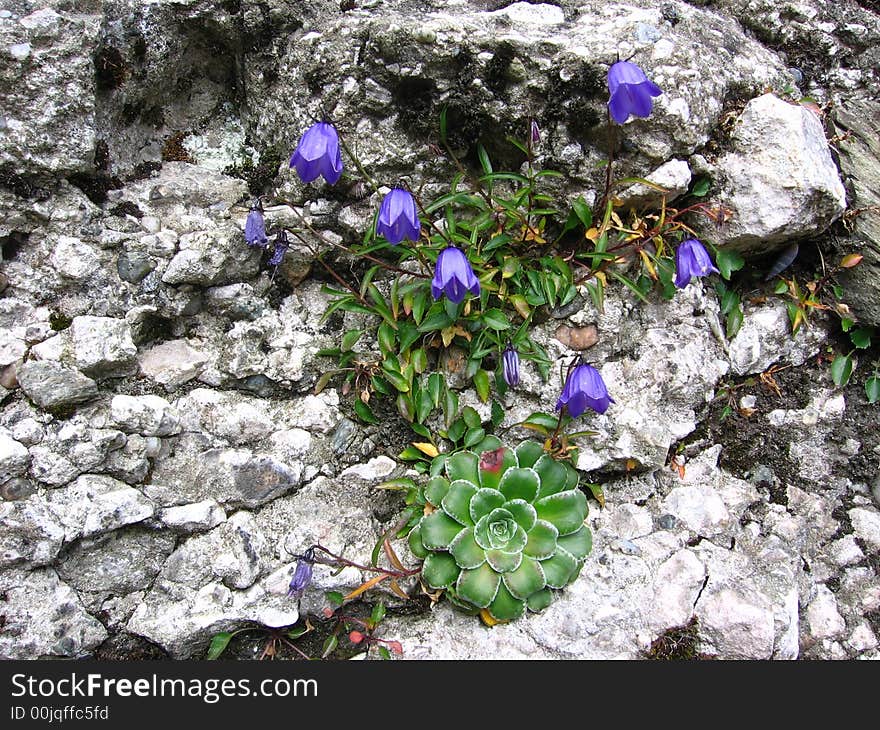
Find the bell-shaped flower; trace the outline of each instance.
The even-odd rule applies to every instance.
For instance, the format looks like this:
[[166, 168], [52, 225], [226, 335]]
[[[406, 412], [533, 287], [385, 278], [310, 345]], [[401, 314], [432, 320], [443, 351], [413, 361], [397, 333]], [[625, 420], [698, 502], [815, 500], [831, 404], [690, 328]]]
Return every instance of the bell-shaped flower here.
[[610, 96], [608, 105], [612, 118], [619, 124], [624, 124], [631, 115], [647, 119], [652, 110], [653, 98], [659, 96], [663, 93], [661, 89], [648, 79], [643, 71], [636, 65], [627, 61], [618, 61], [610, 67], [607, 80]]
[[401, 188], [393, 188], [384, 198], [381, 204], [376, 224], [376, 234], [383, 236], [392, 244], [396, 245], [405, 239], [418, 241], [420, 233], [420, 223], [415, 201], [411, 193]]
[[504, 380], [508, 386], [515, 387], [520, 383], [519, 364], [519, 358], [518, 351], [510, 344], [508, 344], [502, 355], [502, 370]]
[[445, 293], [449, 300], [457, 304], [462, 302], [467, 292], [479, 297], [480, 291], [480, 284], [464, 252], [455, 246], [450, 246], [441, 251], [437, 259], [431, 290], [434, 299], [438, 299]]
[[556, 411], [566, 408], [570, 416], [576, 418], [583, 414], [585, 410], [589, 408], [600, 414], [605, 413], [611, 403], [615, 402], [609, 395], [605, 384], [598, 370], [588, 364], [583, 363], [578, 365], [569, 372], [561, 395], [555, 407]]
[[301, 180], [305, 183], [310, 183], [322, 175], [329, 184], [335, 184], [340, 178], [343, 168], [339, 138], [337, 131], [331, 124], [321, 121], [310, 127], [302, 136], [290, 160], [290, 167], [295, 167]]
[[251, 208], [246, 221], [245, 228], [245, 238], [249, 247], [258, 248], [266, 248], [268, 245], [268, 239], [265, 230], [265, 224], [261, 207], [257, 204]]
[[720, 273], [714, 265], [706, 249], [699, 240], [692, 238], [684, 241], [677, 247], [675, 255], [676, 273], [674, 284], [677, 288], [685, 288], [690, 282], [692, 277], [701, 277], [713, 273]]
[[273, 266], [277, 266], [281, 264], [285, 254], [289, 247], [289, 241], [287, 237], [286, 232], [283, 230], [277, 234], [274, 247], [273, 253], [268, 262], [268, 265]]
[[304, 555], [300, 556], [289, 584], [288, 596], [298, 599], [301, 598], [306, 589], [311, 582], [313, 574], [314, 551], [310, 548]]

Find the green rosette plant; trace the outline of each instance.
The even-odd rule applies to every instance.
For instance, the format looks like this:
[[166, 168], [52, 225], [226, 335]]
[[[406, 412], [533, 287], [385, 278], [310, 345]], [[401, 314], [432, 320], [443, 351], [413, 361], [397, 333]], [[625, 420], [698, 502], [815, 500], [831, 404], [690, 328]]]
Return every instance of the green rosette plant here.
[[509, 621], [521, 617], [527, 608], [537, 613], [553, 601], [553, 590], [564, 588], [576, 579], [592, 546], [591, 532], [584, 522], [589, 510], [585, 494], [578, 489], [578, 474], [570, 464], [553, 459], [537, 442], [525, 441], [515, 449], [504, 448], [496, 437], [487, 437], [475, 451], [460, 451], [448, 457], [435, 459], [430, 480], [422, 490], [427, 510], [409, 534], [409, 545], [415, 555], [423, 560], [421, 578], [431, 589], [443, 589], [454, 604], [473, 613], [484, 611], [496, 622]]

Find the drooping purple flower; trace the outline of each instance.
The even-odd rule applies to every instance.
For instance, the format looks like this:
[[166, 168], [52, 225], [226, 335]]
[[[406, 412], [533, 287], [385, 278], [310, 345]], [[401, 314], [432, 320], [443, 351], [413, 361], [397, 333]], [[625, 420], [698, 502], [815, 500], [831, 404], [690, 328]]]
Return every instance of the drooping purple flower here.
[[530, 139], [532, 146], [538, 145], [541, 141], [541, 136], [540, 129], [536, 121], [537, 120], [532, 119], [530, 123]]
[[508, 386], [515, 387], [519, 384], [520, 380], [519, 367], [519, 358], [518, 351], [509, 343], [502, 354], [502, 363], [503, 377]]
[[285, 230], [280, 230], [276, 237], [273, 253], [267, 264], [271, 266], [279, 266], [283, 260], [285, 254], [289, 247], [289, 243]]
[[289, 584], [288, 596], [298, 599], [301, 598], [305, 590], [311, 582], [313, 573], [314, 551], [310, 548], [305, 554], [299, 557], [293, 575]]
[[329, 184], [335, 184], [340, 178], [343, 168], [339, 138], [337, 131], [331, 124], [322, 121], [311, 126], [302, 136], [290, 160], [290, 167], [295, 167], [300, 178], [305, 184], [313, 181], [322, 175]]
[[599, 414], [604, 414], [612, 402], [616, 402], [609, 395], [605, 384], [598, 370], [586, 363], [578, 365], [569, 372], [561, 395], [555, 407], [557, 411], [567, 407], [568, 414], [575, 418], [580, 417], [588, 407]]
[[661, 89], [648, 79], [642, 69], [629, 61], [618, 61], [610, 67], [607, 80], [610, 96], [608, 105], [612, 118], [619, 124], [624, 124], [628, 119], [630, 115], [645, 118], [650, 115], [653, 103], [652, 98], [659, 96], [663, 93]]
[[383, 236], [392, 244], [396, 245], [405, 239], [417, 241], [420, 235], [420, 223], [415, 201], [411, 193], [401, 188], [393, 188], [384, 198], [381, 204], [376, 224], [376, 234]]
[[434, 300], [438, 299], [445, 293], [449, 300], [457, 304], [462, 302], [467, 292], [479, 297], [480, 291], [480, 284], [464, 252], [453, 246], [449, 246], [441, 251], [437, 260], [431, 289]]
[[720, 273], [714, 265], [706, 249], [698, 239], [690, 238], [680, 243], [676, 250], [675, 256], [676, 272], [674, 284], [677, 288], [685, 288], [690, 282], [692, 277], [701, 277], [713, 273]]
[[245, 230], [245, 238], [249, 247], [258, 248], [266, 248], [268, 245], [268, 239], [266, 235], [262, 208], [257, 201], [251, 208], [246, 221]]

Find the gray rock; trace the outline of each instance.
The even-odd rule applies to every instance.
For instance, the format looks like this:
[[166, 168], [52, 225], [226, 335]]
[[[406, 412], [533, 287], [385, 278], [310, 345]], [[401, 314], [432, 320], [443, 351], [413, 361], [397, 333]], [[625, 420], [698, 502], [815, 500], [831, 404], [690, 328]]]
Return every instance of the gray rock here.
[[133, 251], [125, 251], [120, 254], [117, 259], [117, 269], [120, 279], [129, 283], [136, 284], [140, 282], [157, 266], [147, 254]]
[[155, 346], [141, 354], [139, 358], [140, 367], [142, 372], [170, 392], [187, 382], [197, 377], [204, 367], [208, 360], [205, 354], [195, 349], [185, 340], [172, 340]]
[[814, 640], [826, 639], [840, 636], [846, 629], [846, 623], [839, 613], [837, 602], [833, 593], [825, 585], [819, 585], [817, 589], [817, 594], [806, 608], [806, 617], [807, 629]]
[[732, 209], [733, 217], [721, 228], [706, 229], [706, 236], [719, 245], [746, 251], [765, 251], [821, 232], [846, 210], [846, 194], [830, 152], [821, 121], [816, 115], [803, 106], [789, 103], [771, 94], [766, 94], [748, 102], [733, 133], [733, 149], [718, 160], [718, 169], [721, 176], [718, 202]]
[[132, 340], [130, 328], [126, 320], [105, 317], [81, 316], [74, 318], [70, 328], [72, 342], [74, 363], [78, 369], [91, 377], [99, 378], [120, 377], [132, 374], [137, 371], [137, 349]]
[[181, 235], [179, 243], [179, 251], [169, 264], [162, 276], [162, 282], [173, 285], [189, 283], [204, 286], [212, 286], [250, 279], [256, 276], [259, 268], [260, 254], [247, 246], [239, 230], [229, 227], [207, 231], [202, 231]]
[[117, 395], [112, 398], [110, 418], [111, 424], [129, 433], [138, 433], [145, 436], [167, 436], [179, 433], [181, 429], [179, 416], [176, 409], [162, 397], [151, 395], [139, 396]]
[[54, 269], [64, 278], [76, 282], [83, 282], [94, 274], [99, 265], [99, 260], [93, 248], [79, 239], [69, 236], [59, 236], [53, 247], [51, 262]]
[[39, 407], [46, 410], [61, 408], [85, 402], [96, 397], [98, 392], [96, 382], [73, 368], [64, 366], [54, 361], [28, 361], [20, 365], [17, 370], [18, 382], [25, 394]]
[[876, 550], [880, 549], [880, 514], [876, 509], [862, 508], [854, 508], [848, 512], [855, 534]]
[[14, 565], [35, 566], [48, 564], [57, 556], [62, 547], [65, 536], [65, 528], [43, 499], [31, 495], [31, 498], [12, 502], [0, 502], [0, 563], [0, 568]]
[[226, 511], [213, 500], [206, 500], [201, 502], [173, 507], [165, 508], [159, 512], [158, 517], [165, 526], [174, 530], [187, 533], [207, 531], [220, 524], [226, 520]]
[[0, 127], [0, 164], [8, 166], [17, 174], [54, 174], [65, 176], [72, 173], [92, 171], [95, 145], [95, 70], [92, 53], [97, 46], [101, 19], [96, 15], [44, 7], [22, 17], [17, 21], [5, 20], [0, 27], [0, 48], [17, 47], [17, 52], [12, 52], [5, 58], [0, 71], [0, 93], [4, 99], [3, 123]]
[[4, 429], [0, 428], [0, 485], [11, 478], [24, 474], [27, 469], [30, 459], [27, 448], [16, 440]]
[[168, 533], [133, 527], [78, 541], [61, 559], [57, 567], [59, 577], [79, 592], [123, 595], [148, 588], [175, 546], [175, 537]]
[[3, 606], [4, 630], [0, 635], [0, 658], [26, 660], [61, 657], [70, 658], [87, 657], [107, 636], [107, 632], [99, 622], [87, 613], [76, 593], [59, 579], [53, 568], [42, 568], [31, 571], [17, 569], [0, 572], [0, 592], [6, 596]]
[[20, 500], [25, 499], [36, 492], [36, 488], [33, 483], [23, 478], [13, 478], [3, 484], [0, 488], [0, 499], [10, 501]]
[[675, 159], [665, 163], [646, 176], [646, 180], [663, 189], [659, 190], [643, 183], [637, 183], [621, 191], [617, 196], [625, 207], [657, 206], [665, 196], [668, 204], [688, 191], [691, 180], [691, 171], [686, 161]]

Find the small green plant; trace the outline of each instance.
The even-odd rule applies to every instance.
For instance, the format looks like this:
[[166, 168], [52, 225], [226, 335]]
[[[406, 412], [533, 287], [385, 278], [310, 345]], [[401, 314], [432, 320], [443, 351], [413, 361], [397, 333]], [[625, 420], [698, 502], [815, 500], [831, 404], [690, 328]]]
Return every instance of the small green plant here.
[[515, 449], [505, 448], [496, 437], [487, 437], [475, 451], [464, 450], [436, 462], [434, 473], [422, 491], [425, 513], [408, 535], [411, 551], [424, 561], [420, 575], [429, 588], [445, 591], [451, 601], [462, 609], [481, 614], [487, 623], [514, 620], [527, 610], [538, 612], [552, 603], [553, 591], [564, 588], [576, 579], [592, 546], [591, 532], [584, 522], [588, 512], [586, 496], [578, 488], [578, 474], [569, 463], [554, 460], [537, 442], [527, 441]]

